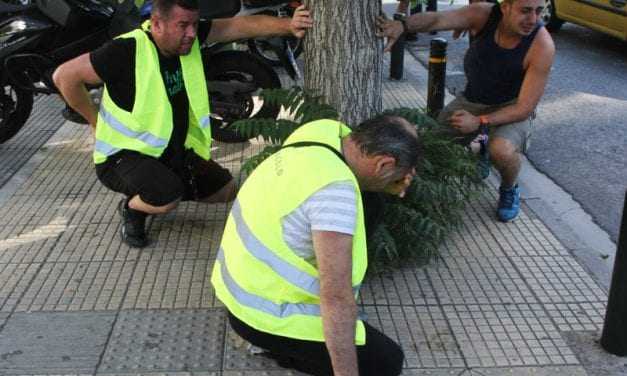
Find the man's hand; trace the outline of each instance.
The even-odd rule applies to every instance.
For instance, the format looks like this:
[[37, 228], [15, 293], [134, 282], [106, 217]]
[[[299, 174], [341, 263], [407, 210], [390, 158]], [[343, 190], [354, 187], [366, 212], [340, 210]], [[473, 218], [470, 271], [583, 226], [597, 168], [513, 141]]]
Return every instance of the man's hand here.
[[309, 10], [306, 9], [304, 5], [300, 5], [295, 11], [290, 23], [289, 27], [291, 32], [295, 37], [299, 38], [303, 38], [307, 30], [313, 26], [313, 20], [311, 19]]
[[465, 110], [456, 110], [453, 114], [449, 119], [449, 124], [455, 129], [464, 134], [470, 133], [476, 131], [480, 125], [480, 121], [479, 117], [473, 115]]
[[390, 20], [385, 17], [385, 15], [377, 16], [376, 25], [378, 29], [377, 36], [387, 38], [387, 42], [384, 49], [384, 52], [389, 52], [392, 48], [403, 32], [403, 27], [401, 21]]
[[416, 170], [414, 168], [402, 178], [393, 182], [386, 187], [385, 192], [389, 194], [399, 196], [397, 197], [403, 198], [405, 195], [407, 189], [411, 184], [416, 174]]

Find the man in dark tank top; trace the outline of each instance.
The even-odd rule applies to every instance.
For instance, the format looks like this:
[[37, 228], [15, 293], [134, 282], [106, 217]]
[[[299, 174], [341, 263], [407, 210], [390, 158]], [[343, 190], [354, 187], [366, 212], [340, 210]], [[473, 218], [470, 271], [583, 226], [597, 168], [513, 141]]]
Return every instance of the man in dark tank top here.
[[[386, 51], [389, 51], [400, 35], [406, 32], [424, 32], [440, 30], [469, 30], [474, 38], [465, 56], [464, 68], [468, 83], [464, 92], [442, 110], [437, 120], [463, 141], [469, 142], [481, 133], [489, 133], [488, 149], [490, 160], [501, 175], [501, 182], [497, 218], [506, 223], [518, 215], [520, 204], [520, 191], [517, 180], [521, 164], [521, 155], [528, 147], [536, 107], [544, 91], [554, 57], [555, 49], [551, 36], [541, 23], [540, 16], [545, 4], [544, 0], [503, 0], [500, 4], [476, 3], [455, 10], [415, 14], [403, 21], [395, 21], [379, 18], [377, 22], [383, 37], [387, 37]], [[489, 174], [489, 166], [485, 166], [484, 178]]]

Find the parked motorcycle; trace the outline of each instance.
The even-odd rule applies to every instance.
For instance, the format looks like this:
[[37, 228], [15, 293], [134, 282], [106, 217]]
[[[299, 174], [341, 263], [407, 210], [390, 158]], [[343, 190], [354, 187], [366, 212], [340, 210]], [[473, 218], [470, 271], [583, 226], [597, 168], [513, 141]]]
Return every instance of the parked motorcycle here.
[[[212, 130], [212, 137], [216, 140], [229, 143], [246, 141], [248, 137], [242, 135], [230, 126], [237, 120], [254, 117], [263, 118], [272, 118], [277, 116], [280, 109], [263, 103], [259, 98], [259, 92], [263, 89], [281, 87], [281, 83], [276, 71], [259, 57], [254, 55], [249, 52], [229, 49], [231, 43], [206, 43], [201, 46], [201, 51], [211, 104], [212, 118], [211, 124]], [[226, 18], [238, 15], [241, 9], [240, 0], [216, 2], [200, 1], [200, 19]], [[152, 1], [148, 0], [140, 8], [140, 14], [143, 19], [148, 19], [152, 10]]]
[[[263, 38], [254, 38], [247, 41], [248, 47], [252, 53], [264, 59], [264, 61], [273, 66], [286, 66], [285, 58], [296, 60], [303, 51], [303, 46], [300, 39], [294, 37], [282, 36], [283, 37]], [[285, 2], [285, 0], [243, 0], [243, 8], [240, 14], [262, 14], [275, 17], [292, 17], [295, 11], [301, 4], [300, 0]]]
[[38, 94], [57, 94], [58, 92], [52, 80], [52, 73], [62, 63], [98, 47], [108, 40], [122, 33], [133, 29], [139, 23], [139, 16], [132, 0], [127, 0], [114, 6], [109, 2], [98, 0], [37, 0], [29, 4], [10, 4], [0, 1], [0, 84], [2, 88], [0, 92], [0, 143], [4, 143], [18, 133], [29, 117], [32, 109], [34, 96]]

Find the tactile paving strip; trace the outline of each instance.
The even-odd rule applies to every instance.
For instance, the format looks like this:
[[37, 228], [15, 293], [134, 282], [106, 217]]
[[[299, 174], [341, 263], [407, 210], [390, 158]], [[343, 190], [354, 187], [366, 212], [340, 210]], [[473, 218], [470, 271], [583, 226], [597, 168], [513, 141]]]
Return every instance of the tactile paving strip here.
[[254, 370], [261, 373], [261, 372], [274, 370], [282, 368], [275, 361], [259, 354], [253, 354], [248, 351], [248, 343], [236, 334], [227, 323], [227, 334], [225, 344], [225, 351], [223, 368], [225, 371], [230, 370]]
[[512, 257], [511, 259], [540, 302], [549, 303], [603, 302], [607, 300], [607, 295], [579, 264], [573, 257], [550, 256], [546, 257]]
[[93, 262], [91, 263], [44, 263], [17, 306], [16, 311], [84, 311], [117, 310], [121, 305], [125, 290], [130, 280], [135, 263], [115, 262]]
[[15, 313], [9, 318], [5, 327], [2, 332], [3, 338], [10, 338], [10, 341], [0, 341], [0, 363], [3, 374], [55, 374], [84, 373], [93, 375], [102, 354], [115, 318], [115, 313]]
[[176, 308], [210, 308], [223, 306], [215, 297], [214, 290], [210, 282], [210, 278], [214, 263], [214, 259], [174, 260], [165, 260], [156, 259], [147, 261], [143, 260], [137, 262], [137, 266], [130, 284], [127, 295], [123, 304], [123, 309], [153, 309]]
[[510, 261], [504, 257], [447, 257], [437, 263], [424, 267], [432, 282], [437, 296], [441, 304], [488, 304], [511, 303], [527, 303], [536, 302], [536, 299]]
[[32, 280], [36, 275], [40, 264], [36, 263], [34, 264], [0, 264], [0, 312], [7, 313], [13, 311], [19, 302], [20, 298], [27, 289]]
[[606, 304], [603, 302], [596, 302], [592, 303], [573, 303], [545, 304], [544, 306], [548, 314], [552, 319], [555, 324], [560, 331], [593, 331], [600, 332], [603, 328], [606, 309]]
[[473, 367], [561, 365], [580, 364], [564, 340], [541, 304], [517, 305], [456, 305], [443, 307], [446, 316], [451, 326], [453, 334], [457, 340], [468, 366]]
[[417, 306], [413, 307], [407, 306], [402, 307], [396, 306], [365, 306], [363, 308], [367, 316], [366, 322], [381, 331], [401, 345], [405, 355], [405, 368], [461, 367], [465, 365], [461, 354], [441, 308], [437, 306]]
[[219, 308], [211, 310], [144, 310], [122, 311], [115, 325], [98, 372], [107, 373], [116, 372], [127, 373], [183, 371], [219, 371], [222, 363], [223, 346], [225, 333], [225, 312]]

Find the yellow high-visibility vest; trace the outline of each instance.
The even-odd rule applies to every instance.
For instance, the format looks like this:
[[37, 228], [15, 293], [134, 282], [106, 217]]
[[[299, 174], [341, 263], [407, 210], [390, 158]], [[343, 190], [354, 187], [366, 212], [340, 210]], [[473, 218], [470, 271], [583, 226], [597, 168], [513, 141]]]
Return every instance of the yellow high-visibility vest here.
[[[314, 193], [330, 183], [341, 181], [352, 181], [356, 193], [358, 206], [352, 250], [352, 285], [356, 298], [367, 267], [366, 237], [361, 196], [357, 180], [351, 170], [336, 154], [322, 146], [285, 147], [268, 158], [254, 170], [240, 190], [227, 220], [220, 248], [211, 279], [217, 296], [234, 316], [257, 330], [276, 335], [297, 339], [324, 342], [324, 336], [320, 308], [320, 285], [318, 269], [294, 252], [283, 239], [281, 219], [297, 208]], [[294, 132], [286, 141], [284, 146], [303, 141], [312, 141], [326, 144], [341, 152], [341, 138], [350, 134], [350, 129], [335, 120], [320, 120], [306, 124]], [[365, 344], [365, 330], [362, 320], [357, 320], [355, 338], [357, 344]]]
[[[166, 91], [160, 69], [158, 54], [156, 47], [145, 32], [150, 24], [145, 22], [143, 29], [137, 29], [120, 36], [120, 38], [134, 38], [136, 42], [135, 65], [135, 95], [133, 109], [129, 112], [117, 106], [109, 95], [105, 85], [97, 121], [93, 159], [96, 164], [104, 162], [108, 156], [116, 153], [122, 149], [133, 150], [148, 156], [157, 157], [161, 156], [167, 146], [171, 136], [173, 127], [172, 109]], [[188, 149], [192, 149], [199, 156], [206, 160], [210, 160], [211, 137], [209, 100], [198, 40], [196, 39], [190, 53], [180, 57], [184, 83], [189, 103], [189, 126], [184, 146]]]

